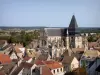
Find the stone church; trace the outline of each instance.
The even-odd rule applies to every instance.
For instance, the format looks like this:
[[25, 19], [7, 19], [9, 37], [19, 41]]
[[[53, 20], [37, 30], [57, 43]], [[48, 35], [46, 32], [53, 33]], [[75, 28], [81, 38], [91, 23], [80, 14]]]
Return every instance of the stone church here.
[[79, 29], [75, 16], [73, 15], [69, 25], [69, 27], [63, 28], [45, 28], [41, 29], [40, 38], [40, 47], [53, 47], [54, 46], [58, 48], [63, 47], [64, 47], [68, 49], [71, 48], [69, 49], [74, 48], [86, 48], [88, 44], [86, 37], [89, 36], [85, 33], [81, 33], [79, 30]]

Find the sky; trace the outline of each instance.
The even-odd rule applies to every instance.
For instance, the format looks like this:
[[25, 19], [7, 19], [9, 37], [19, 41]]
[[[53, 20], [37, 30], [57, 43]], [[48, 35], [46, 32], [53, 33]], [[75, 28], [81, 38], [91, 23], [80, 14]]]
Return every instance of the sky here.
[[0, 26], [20, 26], [24, 27], [23, 26], [27, 27], [31, 26], [30, 27], [38, 26], [55, 27], [68, 27], [71, 19], [73, 14], [74, 15], [75, 15], [77, 22], [79, 27], [100, 27], [100, 0], [0, 0]]

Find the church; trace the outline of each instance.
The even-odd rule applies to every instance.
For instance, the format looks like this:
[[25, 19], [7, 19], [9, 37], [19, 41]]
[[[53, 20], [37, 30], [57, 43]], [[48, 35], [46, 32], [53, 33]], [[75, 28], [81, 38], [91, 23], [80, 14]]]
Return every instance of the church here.
[[79, 28], [76, 20], [75, 15], [73, 15], [70, 22], [69, 27], [63, 28], [45, 28], [41, 29], [40, 34], [40, 47], [50, 47], [54, 46], [58, 48], [60, 47], [64, 47], [68, 49], [75, 48], [84, 48], [88, 47], [87, 44], [88, 46], [87, 38], [88, 34], [84, 33], [81, 33], [79, 30]]

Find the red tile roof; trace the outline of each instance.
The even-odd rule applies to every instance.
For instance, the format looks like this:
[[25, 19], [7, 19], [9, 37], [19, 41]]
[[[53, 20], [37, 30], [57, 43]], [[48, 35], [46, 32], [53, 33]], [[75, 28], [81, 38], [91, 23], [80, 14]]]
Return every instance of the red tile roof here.
[[63, 67], [60, 63], [56, 61], [51, 61], [53, 60], [49, 61], [44, 61], [38, 60], [34, 63], [37, 65], [45, 65], [51, 69], [54, 69]]
[[48, 67], [51, 69], [54, 69], [63, 67], [59, 62], [55, 61], [46, 61], [44, 62], [47, 66]]
[[46, 66], [42, 66], [42, 74], [40, 75], [53, 75], [50, 69]]
[[3, 64], [11, 63], [11, 60], [9, 56], [5, 54], [0, 53], [0, 63]]
[[24, 57], [24, 60], [27, 61], [32, 58], [30, 57]]
[[44, 63], [40, 60], [36, 60], [35, 63], [37, 65], [44, 65]]
[[18, 53], [22, 53], [22, 51], [18, 48], [23, 48], [23, 45], [19, 44], [16, 44], [14, 47], [15, 51]]

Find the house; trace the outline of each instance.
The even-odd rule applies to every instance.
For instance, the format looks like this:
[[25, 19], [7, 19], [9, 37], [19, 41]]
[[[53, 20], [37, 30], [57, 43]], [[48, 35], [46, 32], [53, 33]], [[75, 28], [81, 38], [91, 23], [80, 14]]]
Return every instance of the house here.
[[85, 51], [81, 58], [80, 62], [80, 66], [83, 67], [85, 67], [87, 70], [88, 75], [96, 75], [97, 72], [95, 71], [96, 69], [100, 64], [100, 52], [96, 50], [89, 50]]
[[86, 67], [88, 75], [100, 75], [99, 69], [100, 65], [99, 67], [100, 63], [100, 58], [96, 58], [94, 61], [90, 62], [88, 66]]
[[25, 55], [25, 48], [20, 44], [15, 44], [17, 45], [13, 46], [13, 49], [16, 53], [18, 57], [22, 59]]
[[79, 62], [77, 58], [73, 56], [64, 56], [63, 61], [62, 59], [62, 63], [64, 67], [64, 71], [69, 72], [75, 70], [77, 68], [79, 68]]
[[33, 75], [53, 75], [51, 71], [47, 66], [43, 65], [44, 66], [39, 67], [41, 68], [37, 67], [32, 71]]
[[32, 70], [36, 67], [34, 66], [36, 65], [32, 64], [26, 62], [22, 62], [10, 75], [32, 75]]
[[42, 66], [40, 69], [40, 75], [53, 75], [50, 69], [46, 66]]
[[27, 56], [32, 58], [37, 57], [38, 54], [37, 53], [35, 50], [36, 49], [27, 49], [26, 52]]
[[100, 52], [96, 50], [86, 50], [83, 54], [80, 61], [80, 65], [83, 66], [84, 63], [86, 66], [91, 62], [95, 60], [96, 58], [100, 56]]
[[[4, 75], [9, 75], [12, 70], [15, 66], [17, 64], [13, 63], [8, 64], [2, 65], [2, 68], [0, 68], [0, 72], [3, 72]], [[2, 75], [1, 73], [0, 75]]]
[[10, 56], [11, 60], [15, 59], [19, 59], [18, 55], [17, 54], [14, 50], [11, 50], [8, 55]]
[[9, 56], [5, 54], [0, 53], [0, 64], [8, 64], [12, 62]]
[[85, 50], [85, 48], [72, 48], [71, 50], [72, 52], [73, 57], [74, 55], [80, 62], [81, 57], [83, 54]]
[[64, 75], [63, 67], [62, 64], [56, 61], [51, 60], [47, 61], [44, 61], [38, 60], [34, 63], [38, 66], [36, 67], [40, 67], [40, 73], [41, 71], [41, 67], [44, 66], [48, 67], [53, 75]]

